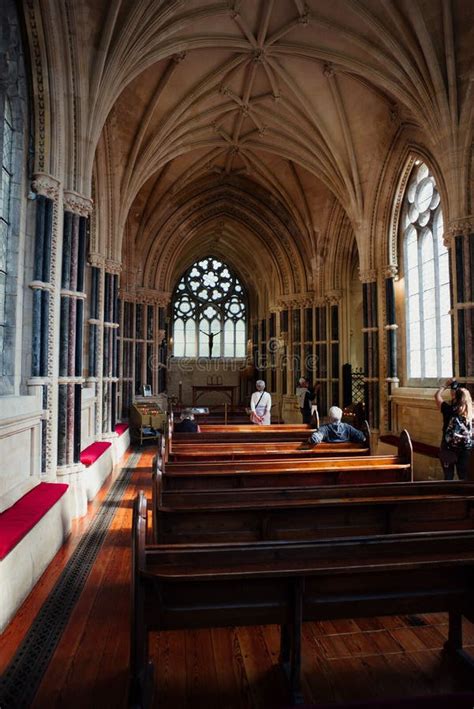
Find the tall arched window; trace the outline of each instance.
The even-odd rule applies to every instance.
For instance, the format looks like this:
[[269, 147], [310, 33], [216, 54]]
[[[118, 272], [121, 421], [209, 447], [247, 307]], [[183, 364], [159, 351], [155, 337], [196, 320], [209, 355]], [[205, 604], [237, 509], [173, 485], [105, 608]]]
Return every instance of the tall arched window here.
[[11, 105], [8, 97], [6, 95], [4, 105], [3, 122], [1, 134], [2, 142], [2, 172], [0, 190], [0, 354], [3, 353], [5, 325], [5, 305], [7, 270], [8, 241], [10, 226], [10, 200], [12, 188], [13, 174], [13, 121]]
[[409, 181], [404, 200], [401, 223], [403, 244], [406, 305], [407, 376], [412, 383], [432, 383], [439, 378], [452, 375], [452, 353], [451, 336], [449, 254], [443, 242], [443, 219], [439, 195], [434, 178], [425, 162], [416, 161]]
[[207, 257], [194, 264], [184, 275], [179, 282], [174, 295], [173, 304], [173, 329], [174, 341], [173, 354], [177, 357], [246, 357], [246, 300], [242, 286], [230, 268], [224, 263], [212, 257]]

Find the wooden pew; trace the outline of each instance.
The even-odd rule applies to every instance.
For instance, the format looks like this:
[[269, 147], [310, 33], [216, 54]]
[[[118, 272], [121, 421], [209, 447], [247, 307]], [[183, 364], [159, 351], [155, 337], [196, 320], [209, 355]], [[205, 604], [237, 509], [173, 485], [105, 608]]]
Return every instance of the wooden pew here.
[[[248, 458], [241, 461], [195, 461], [173, 462], [166, 464], [163, 484], [166, 489], [221, 489], [245, 487], [283, 487], [307, 485], [326, 485], [405, 481], [413, 480], [413, 457], [410, 439], [407, 432], [403, 431], [400, 437], [398, 456], [321, 457], [303, 458], [254, 459]], [[156, 464], [159, 468], [160, 459]], [[163, 470], [163, 459], [161, 465]]]
[[[170, 414], [168, 427], [169, 449], [169, 454], [174, 456], [183, 455], [190, 452], [195, 456], [201, 455], [191, 451], [200, 450], [202, 445], [212, 444], [213, 450], [215, 444], [235, 444], [238, 449], [250, 443], [258, 443], [269, 444], [271, 449], [274, 443], [306, 443], [309, 437], [316, 428], [301, 424], [284, 424], [264, 426], [247, 425], [237, 426], [201, 426], [201, 433], [181, 433], [174, 431], [173, 418]], [[370, 442], [371, 438], [370, 429], [366, 420], [361, 429], [366, 438], [366, 444], [348, 444], [354, 451], [368, 449], [370, 455]], [[332, 444], [320, 444], [317, 448], [328, 446]], [[341, 447], [342, 452], [342, 444], [337, 444]], [[296, 449], [296, 445], [291, 448]]]
[[280, 662], [289, 679], [291, 703], [301, 703], [300, 679], [302, 622], [391, 615], [442, 612], [449, 612], [449, 637], [444, 649], [473, 665], [462, 648], [462, 616], [474, 620], [474, 531], [418, 533], [298, 542], [229, 543], [214, 545], [147, 545], [147, 504], [142, 492], [135, 502], [133, 520], [133, 543], [130, 705], [137, 707], [148, 706], [151, 701], [153, 678], [148, 656], [148, 632], [175, 629], [277, 624], [281, 627]]
[[316, 446], [312, 446], [299, 442], [277, 442], [271, 443], [266, 442], [222, 443], [210, 443], [203, 446], [193, 443], [175, 444], [170, 451], [169, 460], [174, 461], [225, 460], [247, 460], [259, 458], [271, 459], [280, 458], [309, 458], [326, 457], [335, 455], [339, 456], [370, 455], [370, 448], [364, 444], [348, 443], [333, 444], [329, 443], [322, 443]]
[[315, 488], [219, 490], [211, 491], [163, 491], [160, 485], [160, 476], [156, 474], [153, 489], [154, 540], [161, 543], [219, 543], [225, 541], [265, 541], [287, 539], [312, 539], [335, 538], [362, 535], [390, 535], [397, 533], [437, 531], [455, 529], [472, 529], [474, 517], [474, 487], [456, 483], [447, 490], [444, 482], [407, 484], [403, 483]]
[[230, 425], [226, 426], [208, 425], [200, 425], [200, 433], [181, 433], [173, 430], [173, 444], [182, 443], [195, 443], [236, 442], [281, 441], [306, 441], [316, 428], [302, 424], [280, 424], [263, 426], [249, 425]]

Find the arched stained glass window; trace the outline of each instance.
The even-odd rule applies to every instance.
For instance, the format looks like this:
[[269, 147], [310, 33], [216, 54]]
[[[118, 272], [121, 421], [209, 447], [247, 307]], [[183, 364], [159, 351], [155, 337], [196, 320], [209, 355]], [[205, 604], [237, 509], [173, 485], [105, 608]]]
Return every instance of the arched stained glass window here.
[[410, 177], [404, 200], [401, 223], [403, 243], [406, 307], [407, 374], [409, 380], [424, 382], [452, 375], [452, 353], [451, 336], [449, 254], [443, 242], [443, 219], [439, 195], [434, 178], [426, 164], [417, 161]]
[[246, 357], [246, 300], [242, 286], [230, 268], [224, 263], [212, 257], [207, 257], [193, 264], [184, 275], [179, 282], [174, 295], [173, 304], [173, 329], [174, 343], [173, 352], [175, 357]]

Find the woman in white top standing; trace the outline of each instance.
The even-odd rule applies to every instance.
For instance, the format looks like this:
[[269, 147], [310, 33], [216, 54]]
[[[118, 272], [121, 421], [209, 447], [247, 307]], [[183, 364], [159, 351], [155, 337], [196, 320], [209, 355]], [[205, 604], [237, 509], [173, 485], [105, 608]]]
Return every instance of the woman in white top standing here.
[[251, 418], [252, 422], [258, 425], [270, 425], [271, 421], [270, 410], [271, 412], [271, 395], [267, 392], [265, 392], [265, 382], [259, 379], [256, 383], [256, 387], [257, 391], [252, 394], [250, 405], [251, 411]]

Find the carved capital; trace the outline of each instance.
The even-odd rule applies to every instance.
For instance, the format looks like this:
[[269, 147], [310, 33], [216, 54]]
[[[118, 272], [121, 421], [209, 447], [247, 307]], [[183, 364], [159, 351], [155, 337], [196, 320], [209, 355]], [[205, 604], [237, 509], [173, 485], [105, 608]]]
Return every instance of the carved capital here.
[[122, 265], [121, 263], [111, 259], [105, 259], [105, 270], [109, 273], [116, 274], [120, 274], [122, 270]]
[[46, 173], [39, 172], [34, 174], [31, 186], [33, 191], [37, 194], [46, 197], [55, 201], [58, 199], [60, 183], [57, 179]]
[[94, 267], [101, 268], [103, 268], [105, 264], [105, 259], [102, 254], [97, 253], [92, 251], [89, 255], [89, 264]]
[[449, 239], [455, 236], [460, 235], [468, 235], [474, 233], [474, 215], [468, 215], [468, 216], [453, 220], [449, 224], [447, 229], [444, 235], [444, 240]]
[[326, 298], [329, 305], [337, 305], [341, 302], [342, 298], [342, 291], [340, 290], [334, 290], [326, 293]]
[[394, 278], [394, 279], [398, 278], [398, 266], [395, 264], [390, 264], [382, 268], [381, 273], [382, 274], [384, 278]]
[[84, 217], [89, 217], [93, 208], [92, 200], [74, 191], [68, 190], [64, 190], [64, 207], [65, 211], [69, 211]]
[[375, 282], [377, 279], [377, 273], [376, 269], [367, 269], [365, 270], [359, 269], [359, 278], [361, 282], [362, 283], [366, 283]]
[[141, 287], [136, 289], [135, 297], [134, 298], [136, 302], [147, 304], [154, 304], [161, 307], [166, 307], [169, 303], [171, 299], [172, 294], [169, 292], [158, 291]]

